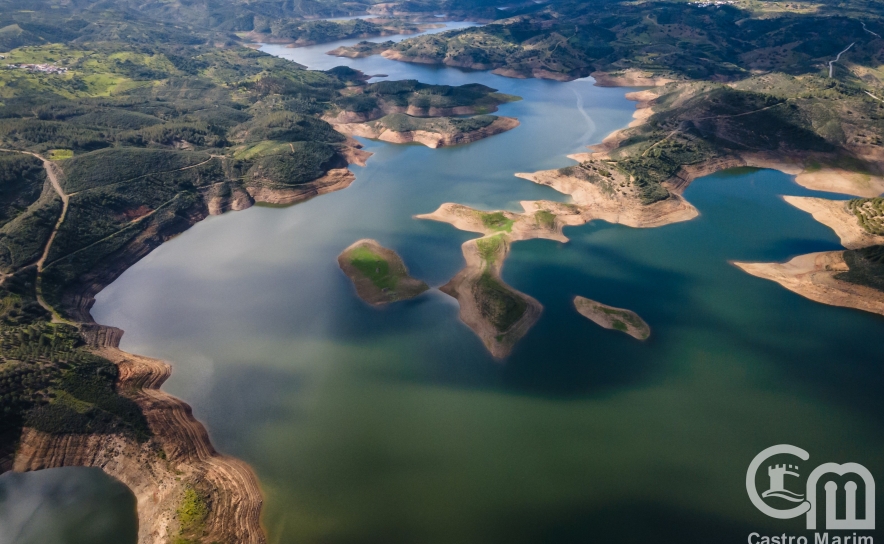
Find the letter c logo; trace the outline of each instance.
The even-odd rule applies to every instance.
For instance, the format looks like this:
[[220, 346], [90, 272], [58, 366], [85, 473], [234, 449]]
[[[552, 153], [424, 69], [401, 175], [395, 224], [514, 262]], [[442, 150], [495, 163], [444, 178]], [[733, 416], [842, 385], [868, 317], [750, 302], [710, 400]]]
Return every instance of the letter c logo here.
[[790, 519], [803, 515], [811, 508], [811, 504], [806, 501], [790, 509], [782, 510], [773, 508], [766, 504], [758, 494], [755, 483], [756, 474], [759, 467], [770, 457], [780, 454], [789, 454], [806, 461], [810, 458], [808, 452], [798, 447], [786, 444], [780, 444], [766, 449], [759, 453], [749, 465], [746, 477], [746, 489], [751, 501], [755, 507], [768, 516], [778, 519]]

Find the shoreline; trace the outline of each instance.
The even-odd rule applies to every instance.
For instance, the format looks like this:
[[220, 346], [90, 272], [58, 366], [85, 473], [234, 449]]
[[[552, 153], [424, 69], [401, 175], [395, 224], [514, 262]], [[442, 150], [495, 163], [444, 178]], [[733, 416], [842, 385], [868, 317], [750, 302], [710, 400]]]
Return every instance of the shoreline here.
[[200, 539], [248, 544], [264, 544], [266, 540], [260, 519], [263, 497], [255, 474], [245, 462], [221, 454], [214, 449], [204, 426], [192, 416], [191, 406], [159, 389], [171, 375], [171, 365], [162, 361], [124, 352], [117, 347], [123, 331], [109, 327], [96, 326], [89, 330], [92, 352], [113, 362], [121, 370], [117, 387], [143, 410], [153, 436], [143, 444], [123, 434], [51, 435], [28, 428], [24, 428], [14, 460], [13, 471], [20, 472], [67, 466], [97, 467], [127, 486], [136, 495], [138, 520], [138, 544], [168, 541], [178, 536], [181, 528], [175, 514], [187, 488], [196, 489], [211, 506], [201, 528]]
[[[161, 391], [161, 386], [171, 375], [173, 367], [169, 363], [122, 351], [118, 346], [124, 330], [95, 323], [90, 312], [96, 294], [157, 247], [209, 216], [246, 209], [260, 203], [292, 205], [329, 192], [346, 189], [356, 177], [348, 168], [337, 168], [299, 187], [280, 188], [236, 185], [225, 195], [220, 184], [211, 185], [201, 191], [202, 198], [173, 228], [161, 229], [153, 224], [65, 291], [60, 306], [75, 322], [91, 351], [115, 364], [120, 372], [116, 390], [137, 403], [144, 413], [153, 435], [147, 442], [140, 444], [132, 438], [121, 434], [68, 434], [52, 435], [27, 428], [22, 429], [13, 459], [12, 470], [19, 472], [67, 466], [97, 467], [128, 486], [137, 497], [138, 544], [166, 542], [178, 536], [179, 525], [175, 514], [187, 487], [195, 489], [209, 506], [199, 539], [248, 544], [266, 544], [266, 536], [261, 523], [262, 493], [256, 476], [247, 463], [216, 451], [203, 424], [194, 418], [187, 402]], [[348, 163], [364, 165], [371, 153], [356, 148], [339, 150]]]
[[[808, 164], [832, 162], [838, 158], [835, 154], [819, 152], [813, 153], [754, 152], [737, 154], [731, 153], [710, 158], [699, 163], [681, 166], [672, 177], [661, 183], [670, 193], [681, 194], [696, 179], [724, 170], [737, 167], [747, 167], [777, 170], [792, 176], [797, 184], [810, 190], [843, 194], [859, 197], [874, 197], [884, 194], [884, 176], [859, 173], [836, 167], [808, 168]], [[568, 157], [581, 162], [591, 159], [604, 160], [628, 138], [630, 129], [644, 125], [656, 112], [654, 108], [658, 93], [656, 88], [625, 93], [625, 98], [637, 102], [632, 122], [626, 127], [616, 130], [605, 137], [600, 144], [588, 146], [591, 152], [573, 154]], [[606, 87], [632, 86], [624, 83], [634, 80], [627, 78], [607, 78], [604, 85], [596, 81], [595, 85]], [[654, 87], [664, 86], [675, 81], [660, 79], [654, 81]]]
[[813, 219], [832, 229], [840, 239], [842, 246], [848, 249], [859, 249], [874, 245], [884, 245], [884, 236], [871, 234], [861, 227], [857, 219], [846, 207], [847, 201], [839, 201], [813, 197], [783, 196], [784, 200], [791, 205], [812, 215]]
[[488, 126], [469, 132], [457, 132], [450, 134], [421, 130], [414, 130], [397, 132], [385, 127], [372, 126], [372, 122], [354, 123], [343, 123], [332, 125], [337, 131], [348, 136], [358, 136], [395, 144], [419, 143], [433, 149], [458, 145], [464, 145], [514, 129], [520, 124], [516, 118], [499, 116]]
[[784, 263], [766, 263], [732, 262], [733, 265], [751, 275], [777, 283], [786, 289], [818, 303], [866, 311], [884, 316], [884, 293], [872, 288], [839, 280], [835, 276], [849, 269], [843, 258], [844, 250], [814, 253], [798, 256]]

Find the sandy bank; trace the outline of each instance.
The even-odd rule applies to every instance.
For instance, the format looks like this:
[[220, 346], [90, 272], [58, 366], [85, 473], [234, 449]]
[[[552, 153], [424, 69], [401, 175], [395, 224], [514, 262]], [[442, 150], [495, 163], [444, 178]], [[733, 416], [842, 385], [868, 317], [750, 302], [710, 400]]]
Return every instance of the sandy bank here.
[[[561, 234], [562, 223], [555, 222], [551, 223], [538, 221], [535, 215], [530, 216], [507, 211], [493, 212], [485, 212], [455, 203], [444, 203], [434, 212], [427, 214], [419, 214], [414, 218], [438, 221], [450, 224], [460, 230], [479, 233], [486, 236], [497, 235], [504, 235], [509, 242], [533, 239], [547, 239], [564, 242], [568, 239]], [[482, 218], [491, 214], [498, 214], [509, 223], [509, 227], [503, 229], [499, 227], [486, 225]], [[523, 202], [523, 204], [531, 204], [531, 202]]]
[[672, 194], [669, 198], [647, 205], [642, 203], [638, 190], [633, 186], [619, 173], [611, 173], [611, 178], [601, 178], [595, 183], [576, 175], [570, 175], [559, 170], [550, 170], [531, 173], [517, 173], [516, 176], [539, 184], [548, 186], [572, 197], [573, 205], [543, 201], [521, 203], [527, 213], [535, 212], [541, 208], [548, 210], [566, 225], [576, 226], [597, 219], [637, 228], [652, 228], [689, 220], [699, 215], [697, 209], [677, 194]]
[[398, 132], [387, 128], [379, 123], [370, 122], [366, 123], [347, 123], [334, 125], [335, 129], [344, 134], [351, 136], [358, 136], [393, 143], [402, 144], [416, 142], [431, 148], [435, 148], [466, 144], [480, 140], [513, 129], [519, 125], [518, 119], [507, 117], [497, 117], [490, 125], [474, 131], [448, 133], [419, 130]]
[[355, 180], [355, 175], [347, 168], [331, 169], [324, 175], [310, 182], [296, 186], [250, 186], [246, 188], [249, 194], [255, 202], [279, 205], [288, 205], [298, 203], [317, 196], [346, 188]]
[[849, 249], [857, 249], [875, 245], [884, 244], [884, 236], [869, 234], [859, 223], [856, 216], [846, 207], [848, 202], [809, 197], [783, 196], [784, 200], [795, 207], [812, 215], [815, 220], [831, 228], [839, 237], [843, 246]]
[[796, 257], [785, 263], [734, 263], [737, 267], [754, 276], [776, 282], [789, 290], [814, 301], [831, 305], [857, 309], [884, 315], [884, 292], [836, 279], [837, 274], [848, 271], [848, 267], [843, 258], [843, 251], [834, 251], [808, 254]]
[[645, 321], [632, 311], [620, 308], [609, 306], [581, 296], [574, 297], [573, 303], [578, 312], [603, 328], [621, 331], [639, 340], [646, 340], [650, 335], [650, 328]]
[[153, 436], [146, 443], [139, 443], [127, 435], [115, 434], [81, 435], [51, 435], [31, 429], [24, 429], [14, 463], [14, 471], [25, 471], [66, 466], [82, 466], [99, 467], [128, 486], [136, 496], [139, 523], [138, 544], [167, 543], [179, 535], [178, 510], [186, 488], [192, 487], [205, 497], [209, 510], [200, 535], [200, 541], [258, 544], [266, 542], [259, 522], [262, 498], [255, 475], [244, 462], [218, 454], [211, 445], [205, 428], [194, 419], [189, 405], [159, 390], [171, 373], [171, 366], [164, 362], [126, 353], [116, 348], [122, 330], [93, 326], [91, 337], [96, 342], [95, 353], [115, 363], [120, 371], [118, 390], [138, 403], [147, 420]]
[[[337, 258], [339, 266], [353, 283], [360, 298], [369, 304], [377, 306], [413, 298], [428, 290], [428, 285], [424, 282], [411, 277], [401, 257], [394, 251], [380, 245], [377, 241], [370, 239], [362, 239], [347, 247]], [[381, 266], [387, 266], [386, 270], [381, 270]]]
[[[878, 196], [884, 193], [884, 176], [860, 173], [838, 168], [823, 168], [818, 170], [803, 171], [797, 175], [795, 181], [802, 186], [813, 190], [831, 192], [869, 198]], [[811, 163], [815, 157], [808, 157], [803, 163]]]
[[651, 73], [638, 70], [626, 70], [617, 72], [609, 72], [595, 71], [589, 75], [596, 80], [595, 85], [603, 87], [659, 87], [675, 81], [675, 79], [655, 76]]

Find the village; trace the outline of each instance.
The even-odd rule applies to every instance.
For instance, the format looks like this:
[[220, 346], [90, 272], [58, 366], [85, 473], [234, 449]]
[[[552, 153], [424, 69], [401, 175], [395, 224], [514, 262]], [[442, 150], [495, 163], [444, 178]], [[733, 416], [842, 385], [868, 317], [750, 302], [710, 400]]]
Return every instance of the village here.
[[6, 69], [21, 69], [33, 72], [39, 72], [53, 74], [64, 74], [69, 70], [66, 68], [50, 64], [7, 64]]

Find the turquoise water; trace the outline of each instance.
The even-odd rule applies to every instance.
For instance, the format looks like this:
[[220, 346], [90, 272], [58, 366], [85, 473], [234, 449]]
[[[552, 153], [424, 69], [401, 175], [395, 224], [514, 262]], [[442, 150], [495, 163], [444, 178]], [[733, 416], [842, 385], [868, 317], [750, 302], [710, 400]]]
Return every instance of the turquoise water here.
[[116, 544], [135, 543], [137, 538], [136, 498], [126, 486], [95, 468], [76, 468], [68, 467], [25, 473], [6, 473], [0, 476], [0, 544]]
[[[492, 360], [476, 336], [458, 320], [456, 302], [437, 291], [379, 310], [362, 303], [335, 262], [339, 252], [358, 238], [371, 237], [400, 253], [413, 275], [438, 288], [464, 266], [459, 244], [473, 236], [443, 224], [412, 219], [450, 201], [485, 209], [518, 209], [519, 200], [567, 198], [512, 175], [573, 164], [566, 157], [629, 122], [634, 106], [620, 89], [595, 88], [588, 79], [566, 83], [502, 78], [486, 73], [395, 63], [382, 58], [334, 59], [321, 54], [338, 44], [298, 49], [268, 46], [263, 49], [318, 69], [345, 63], [371, 74], [449, 84], [480, 82], [525, 99], [501, 107], [501, 114], [518, 117], [522, 124], [514, 130], [467, 146], [435, 150], [365, 141], [373, 156], [350, 188], [285, 209], [259, 207], [210, 218], [153, 252], [99, 294], [93, 313], [98, 322], [124, 328], [123, 349], [172, 361], [175, 370], [165, 389], [189, 402], [220, 450], [248, 461], [256, 470], [266, 495], [264, 518], [270, 543], [401, 543], [672, 542], [744, 542], [750, 531], [800, 531], [802, 520], [776, 521], [753, 509], [745, 493], [745, 468], [760, 449], [783, 442], [802, 446], [816, 461], [858, 461], [878, 475], [884, 467], [880, 346], [884, 318], [817, 304], [733, 268], [731, 260], [783, 261], [795, 255], [839, 248], [833, 232], [779, 199], [780, 194], [813, 195], [778, 171], [733, 170], [699, 179], [684, 194], [702, 213], [695, 221], [644, 231], [598, 222], [565, 230], [569, 244], [538, 240], [516, 243], [503, 271], [504, 280], [544, 304], [543, 317], [503, 363]], [[590, 323], [570, 306], [575, 294], [638, 312], [652, 327], [651, 340], [642, 343]]]

